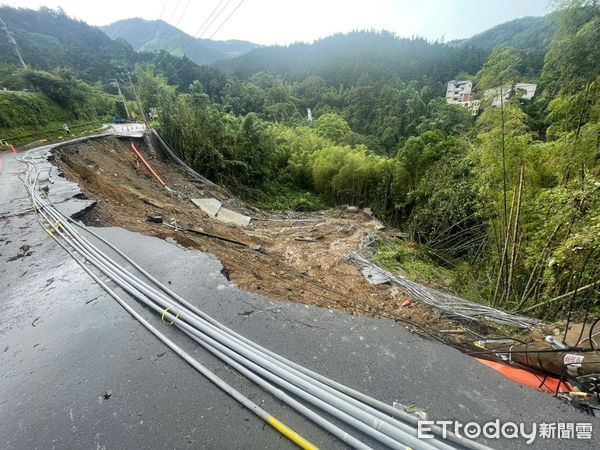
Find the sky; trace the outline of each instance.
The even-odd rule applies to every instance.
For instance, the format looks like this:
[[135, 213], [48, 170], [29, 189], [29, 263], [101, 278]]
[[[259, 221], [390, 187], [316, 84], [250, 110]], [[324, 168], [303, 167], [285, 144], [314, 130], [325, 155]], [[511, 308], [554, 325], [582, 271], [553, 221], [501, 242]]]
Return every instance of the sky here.
[[[548, 0], [101, 0], [0, 0], [0, 4], [37, 9], [41, 6], [60, 7], [69, 15], [93, 25], [105, 25], [118, 20], [135, 17], [140, 17], [150, 20], [161, 19], [196, 37], [220, 39], [242, 39], [265, 45], [286, 44], [301, 41], [310, 42], [337, 32], [346, 32], [358, 29], [390, 30], [402, 37], [421, 36], [431, 40], [441, 39], [450, 40], [469, 37], [493, 26], [519, 17], [545, 15], [548, 11]], [[217, 5], [221, 14], [206, 21]]]

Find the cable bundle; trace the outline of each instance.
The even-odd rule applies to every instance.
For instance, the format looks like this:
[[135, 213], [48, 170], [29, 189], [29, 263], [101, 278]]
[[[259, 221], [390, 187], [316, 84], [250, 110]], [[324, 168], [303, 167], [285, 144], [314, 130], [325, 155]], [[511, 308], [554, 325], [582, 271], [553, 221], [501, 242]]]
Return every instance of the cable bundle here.
[[[315, 448], [314, 446], [222, 380], [183, 350], [139, 314], [122, 298], [113, 291], [94, 271], [99, 271], [139, 302], [153, 310], [166, 322], [175, 326], [205, 349], [271, 394], [351, 447], [368, 450], [368, 446], [317, 412], [322, 411], [389, 448], [438, 449], [466, 448], [480, 450], [488, 447], [449, 433], [442, 439], [442, 429], [434, 426], [435, 439], [421, 440], [417, 438], [417, 417], [400, 410], [312, 371], [264, 348], [227, 327], [200, 310], [154, 277], [107, 240], [62, 214], [49, 200], [38, 193], [38, 181], [43, 164], [47, 164], [45, 156], [37, 156], [31, 152], [18, 159], [28, 165], [28, 170], [22, 179], [30, 195], [39, 222], [50, 236], [112, 297], [151, 332], [195, 368], [223, 390], [302, 448]], [[87, 239], [77, 229], [82, 230], [102, 242], [124, 261], [134, 267], [136, 273], [129, 271]]]

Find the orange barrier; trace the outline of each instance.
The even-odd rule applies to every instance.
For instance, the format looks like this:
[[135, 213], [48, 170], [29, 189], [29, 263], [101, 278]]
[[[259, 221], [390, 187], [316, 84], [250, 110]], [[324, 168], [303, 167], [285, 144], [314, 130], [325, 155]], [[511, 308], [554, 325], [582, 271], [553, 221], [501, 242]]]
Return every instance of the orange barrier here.
[[488, 367], [501, 373], [506, 377], [520, 384], [549, 393], [566, 393], [576, 390], [569, 383], [563, 382], [558, 379], [553, 377], [536, 374], [527, 370], [510, 366], [502, 363], [483, 359], [474, 358], [479, 362]]
[[139, 158], [141, 159], [144, 164], [153, 175], [160, 183], [163, 187], [167, 188], [166, 184], [158, 175], [144, 158], [132, 142], [131, 146], [134, 151]]

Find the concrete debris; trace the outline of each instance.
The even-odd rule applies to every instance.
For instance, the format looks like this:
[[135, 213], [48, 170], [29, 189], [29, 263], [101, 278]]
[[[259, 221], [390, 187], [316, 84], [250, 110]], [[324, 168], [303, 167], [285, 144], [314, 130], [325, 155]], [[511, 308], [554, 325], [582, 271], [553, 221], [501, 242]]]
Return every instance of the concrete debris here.
[[225, 223], [230, 223], [240, 227], [244, 227], [250, 224], [251, 217], [243, 215], [223, 207], [221, 207], [218, 212], [216, 216], [217, 219]]
[[359, 208], [356, 206], [347, 206], [346, 209], [347, 212], [355, 213], [359, 212]]
[[268, 255], [269, 253], [262, 245], [258, 244], [254, 244], [249, 247], [253, 250], [259, 252], [263, 254]]
[[222, 206], [222, 202], [214, 198], [203, 198], [199, 199], [195, 198], [191, 198], [191, 202], [207, 214], [210, 218], [215, 218], [219, 212]]
[[118, 137], [143, 138], [146, 131], [146, 127], [144, 123], [123, 123], [121, 124], [113, 124], [112, 126], [114, 134]]
[[378, 268], [366, 266], [362, 268], [362, 273], [365, 278], [370, 284], [377, 285], [383, 284], [390, 283], [389, 277]]

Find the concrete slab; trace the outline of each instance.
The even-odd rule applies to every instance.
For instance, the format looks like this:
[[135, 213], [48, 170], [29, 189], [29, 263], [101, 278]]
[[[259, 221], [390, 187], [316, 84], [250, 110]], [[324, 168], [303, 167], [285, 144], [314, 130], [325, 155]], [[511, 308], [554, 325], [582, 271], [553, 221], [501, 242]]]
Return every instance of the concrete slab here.
[[208, 198], [194, 199], [194, 198], [190, 200], [199, 208], [207, 214], [212, 218], [215, 218], [221, 208], [222, 204], [220, 201], [214, 198]]
[[237, 226], [243, 227], [247, 226], [250, 222], [250, 217], [238, 213], [233, 211], [226, 208], [221, 207], [216, 217], [219, 220], [226, 223], [231, 223]]

